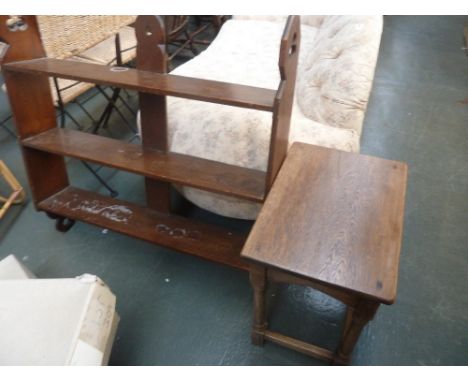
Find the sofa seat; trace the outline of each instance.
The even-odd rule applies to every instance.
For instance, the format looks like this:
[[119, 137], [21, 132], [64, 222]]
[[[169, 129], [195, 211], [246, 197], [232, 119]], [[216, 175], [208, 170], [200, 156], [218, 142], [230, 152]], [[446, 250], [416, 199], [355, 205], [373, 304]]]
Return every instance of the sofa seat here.
[[[337, 61], [334, 56], [339, 50], [334, 48], [333, 41], [338, 45], [340, 40], [325, 35], [323, 26], [326, 22], [327, 17], [318, 16], [311, 22], [301, 24], [301, 41], [296, 88], [289, 140], [290, 144], [297, 141], [358, 153], [362, 118], [353, 111], [354, 103], [361, 109], [365, 109], [371, 86], [380, 37], [379, 30], [379, 18], [357, 19], [356, 24], [362, 24], [351, 28], [359, 34], [366, 33], [368, 20], [375, 24], [372, 38], [377, 42], [372, 44], [373, 55], [367, 57], [371, 67], [367, 74], [361, 99], [348, 104], [334, 94], [340, 91], [338, 82], [333, 89], [334, 64], [345, 59], [344, 64], [349, 66], [349, 61], [345, 54]], [[271, 113], [172, 97], [167, 97], [169, 146], [171, 151], [258, 170], [266, 170], [268, 157], [272, 119]], [[279, 48], [286, 18], [278, 17], [273, 20], [236, 18], [226, 22], [213, 42], [204, 52], [174, 70], [171, 74], [235, 83], [272, 89], [278, 89], [280, 78], [278, 66]], [[186, 198], [202, 208], [224, 216], [245, 219], [255, 219], [260, 208], [260, 204], [186, 187], [176, 187]], [[317, 43], [324, 46], [324, 58], [311, 56], [317, 49]], [[345, 113], [337, 113], [335, 108], [326, 106], [330, 102], [337, 103], [339, 110], [347, 109]], [[321, 108], [325, 110], [323, 119], [317, 111], [313, 108]], [[330, 115], [337, 120], [335, 124], [327, 123]], [[330, 101], [327, 94], [330, 90], [334, 92]], [[352, 24], [354, 20], [347, 18], [345, 24]], [[313, 72], [312, 67], [318, 67], [321, 72]], [[351, 82], [342, 85], [348, 87], [355, 85]], [[325, 64], [330, 68], [324, 71]]]

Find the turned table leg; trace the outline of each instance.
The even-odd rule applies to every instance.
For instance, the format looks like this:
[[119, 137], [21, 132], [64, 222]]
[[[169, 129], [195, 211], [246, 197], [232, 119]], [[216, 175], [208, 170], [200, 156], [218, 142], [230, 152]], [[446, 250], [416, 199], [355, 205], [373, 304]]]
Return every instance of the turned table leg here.
[[264, 342], [264, 335], [267, 327], [266, 314], [266, 307], [265, 296], [267, 283], [266, 276], [266, 268], [261, 266], [251, 265], [250, 270], [250, 280], [254, 293], [254, 312], [252, 333], [251, 337], [253, 345], [263, 346]]
[[345, 335], [351, 324], [354, 312], [354, 307], [350, 306], [347, 306], [347, 308], [345, 320], [342, 332], [341, 337], [342, 339]]
[[351, 354], [365, 325], [371, 320], [372, 320], [380, 304], [376, 302], [364, 300], [361, 300], [355, 307], [348, 307], [343, 334], [334, 359], [334, 364], [339, 365], [345, 365], [349, 364]]

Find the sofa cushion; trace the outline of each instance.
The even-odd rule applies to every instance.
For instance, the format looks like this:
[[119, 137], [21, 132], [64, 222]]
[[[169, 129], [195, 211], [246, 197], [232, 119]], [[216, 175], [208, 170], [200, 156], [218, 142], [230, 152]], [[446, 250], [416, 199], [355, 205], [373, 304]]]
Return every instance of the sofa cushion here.
[[[280, 41], [284, 30], [284, 23], [253, 20], [227, 20], [217, 36], [207, 49], [191, 60], [173, 70], [171, 74], [192, 75], [201, 78], [261, 87], [277, 89], [280, 81], [278, 62]], [[312, 49], [317, 32], [317, 28], [301, 25], [301, 47], [299, 57], [299, 66], [305, 56], [304, 52]]]
[[327, 16], [318, 30], [313, 49], [308, 50], [298, 73], [296, 93], [299, 105], [305, 116], [313, 120], [327, 125], [354, 130], [360, 135], [368, 99], [371, 90], [378, 53], [382, 28], [382, 17], [370, 16]]
[[[263, 134], [257, 126], [265, 126], [264, 123], [255, 124], [255, 119], [247, 118], [254, 123], [244, 130], [219, 133], [215, 125], [210, 125], [210, 132], [201, 136], [206, 136], [205, 151], [212, 141], [213, 147], [219, 147], [219, 150], [209, 149], [210, 159], [226, 162], [226, 158], [232, 159], [231, 164], [247, 167], [254, 164], [256, 169], [265, 169], [269, 146], [269, 137], [267, 133]], [[295, 114], [293, 120], [295, 128], [291, 130], [289, 141], [290, 145], [296, 141], [352, 152], [359, 152], [359, 136], [355, 131], [327, 126]], [[256, 218], [261, 208], [261, 204], [242, 200], [227, 196], [208, 192], [188, 187], [177, 187], [178, 191], [186, 198], [202, 208], [227, 217], [252, 220]], [[183, 138], [175, 136], [174, 145], [189, 151], [191, 155], [208, 157], [196, 139], [192, 139], [189, 133]], [[245, 145], [245, 151], [239, 151], [241, 143]], [[258, 117], [258, 121], [263, 120]]]
[[[177, 98], [168, 97], [168, 110], [169, 144], [172, 151], [245, 167], [262, 170], [266, 170], [272, 119], [272, 113]], [[279, 46], [284, 27], [283, 23], [264, 21], [240, 20], [230, 20], [225, 23], [218, 35], [209, 48], [193, 59], [175, 69], [172, 74], [215, 80], [273, 89], [277, 89], [280, 79], [278, 66]], [[255, 219], [259, 209], [258, 204], [185, 187], [178, 187], [179, 191], [188, 199], [200, 207], [225, 216], [248, 219]], [[301, 30], [301, 50], [311, 49], [317, 32], [316, 28], [303, 26]], [[303, 59], [300, 52], [299, 60]]]

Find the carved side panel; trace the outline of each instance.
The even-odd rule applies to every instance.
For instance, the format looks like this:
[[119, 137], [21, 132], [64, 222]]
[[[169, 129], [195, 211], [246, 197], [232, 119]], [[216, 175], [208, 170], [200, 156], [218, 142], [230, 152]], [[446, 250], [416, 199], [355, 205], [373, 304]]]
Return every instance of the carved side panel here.
[[300, 44], [300, 16], [289, 16], [286, 25], [281, 42], [280, 50], [279, 65], [281, 80], [279, 88], [276, 96], [273, 117], [269, 157], [266, 181], [266, 193], [268, 193], [285, 158], [288, 148], [288, 140], [294, 93], [297, 67]]
[[[45, 57], [45, 52], [41, 43], [40, 34], [35, 16], [0, 16], [0, 40], [7, 45], [3, 53], [1, 64], [13, 117], [20, 140], [56, 127], [56, 117], [48, 78], [42, 75], [10, 73], [4, 64], [16, 61], [34, 59]], [[35, 204], [68, 186], [69, 182], [63, 157], [26, 148], [22, 148], [25, 163], [33, 198]]]

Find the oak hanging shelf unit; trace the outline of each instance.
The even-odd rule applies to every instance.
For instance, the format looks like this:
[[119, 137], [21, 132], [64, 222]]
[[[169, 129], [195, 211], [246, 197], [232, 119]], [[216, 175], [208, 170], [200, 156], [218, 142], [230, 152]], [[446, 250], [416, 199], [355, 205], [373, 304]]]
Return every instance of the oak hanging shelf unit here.
[[[8, 16], [0, 16], [0, 39], [10, 46], [3, 57], [2, 68], [19, 137], [35, 207], [57, 220], [57, 229], [67, 231], [78, 220], [122, 233], [182, 252], [242, 269], [248, 269], [248, 265], [239, 255], [247, 236], [180, 216], [171, 211], [169, 193], [171, 183], [182, 185], [256, 202], [263, 202], [286, 155], [300, 40], [300, 20], [298, 16], [289, 16], [280, 45], [279, 66], [281, 79], [277, 90], [172, 75], [167, 73], [164, 26], [160, 16], [139, 16], [136, 21], [137, 49], [137, 69], [114, 67], [75, 61], [45, 58], [35, 16], [22, 16], [27, 28], [14, 29], [8, 26]], [[268, 166], [266, 172], [239, 167], [169, 151], [167, 137], [166, 96], [171, 96], [272, 112], [272, 126]], [[56, 119], [48, 77], [56, 77], [139, 91], [142, 132], [142, 144], [138, 145], [74, 130], [67, 130], [56, 127]], [[138, 205], [74, 187], [69, 182], [65, 161], [66, 156], [142, 175], [145, 179], [146, 206]]]

